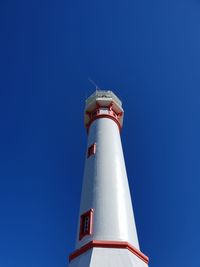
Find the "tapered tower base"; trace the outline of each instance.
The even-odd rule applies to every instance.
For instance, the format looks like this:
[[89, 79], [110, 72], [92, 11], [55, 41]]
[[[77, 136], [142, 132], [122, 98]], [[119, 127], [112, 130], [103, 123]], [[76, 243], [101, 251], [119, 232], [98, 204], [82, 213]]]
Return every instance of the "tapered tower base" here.
[[69, 267], [147, 267], [148, 265], [141, 259], [128, 250], [127, 249], [105, 248], [94, 248], [87, 251], [70, 262]]

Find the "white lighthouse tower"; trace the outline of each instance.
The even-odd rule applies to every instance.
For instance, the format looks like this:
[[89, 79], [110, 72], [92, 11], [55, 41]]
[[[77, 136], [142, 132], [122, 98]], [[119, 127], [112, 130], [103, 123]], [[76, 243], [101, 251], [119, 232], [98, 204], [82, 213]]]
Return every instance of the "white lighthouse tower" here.
[[86, 101], [84, 120], [88, 135], [88, 142], [86, 156], [79, 217], [76, 246], [75, 251], [69, 255], [69, 267], [148, 267], [148, 257], [141, 252], [139, 246], [130, 194], [120, 135], [120, 131], [123, 123], [123, 114], [122, 103], [112, 91], [106, 91], [98, 90], [89, 97]]

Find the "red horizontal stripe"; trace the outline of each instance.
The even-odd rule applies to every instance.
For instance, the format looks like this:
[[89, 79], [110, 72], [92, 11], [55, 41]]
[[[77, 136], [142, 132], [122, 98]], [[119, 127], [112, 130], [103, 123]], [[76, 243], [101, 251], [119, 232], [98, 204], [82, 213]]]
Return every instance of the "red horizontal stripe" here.
[[109, 114], [99, 114], [95, 116], [91, 119], [90, 120], [88, 124], [86, 126], [88, 132], [90, 127], [90, 126], [94, 120], [95, 121], [97, 119], [104, 118], [108, 118], [116, 122], [119, 128], [120, 131], [122, 127], [121, 126], [118, 120], [118, 119], [113, 116]]
[[74, 259], [90, 249], [95, 247], [106, 248], [112, 248], [127, 249], [135, 255], [146, 263], [148, 264], [149, 260], [149, 258], [139, 250], [134, 247], [127, 242], [119, 241], [102, 241], [94, 240], [86, 244], [69, 255], [69, 261], [70, 261]]

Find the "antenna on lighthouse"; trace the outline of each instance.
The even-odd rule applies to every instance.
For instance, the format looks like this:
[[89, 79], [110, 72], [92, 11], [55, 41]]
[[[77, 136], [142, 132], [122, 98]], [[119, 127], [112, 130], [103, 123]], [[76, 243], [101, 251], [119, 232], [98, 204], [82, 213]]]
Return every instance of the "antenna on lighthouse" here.
[[96, 91], [99, 89], [100, 90], [99, 86], [89, 77], [88, 79], [91, 84], [95, 86]]

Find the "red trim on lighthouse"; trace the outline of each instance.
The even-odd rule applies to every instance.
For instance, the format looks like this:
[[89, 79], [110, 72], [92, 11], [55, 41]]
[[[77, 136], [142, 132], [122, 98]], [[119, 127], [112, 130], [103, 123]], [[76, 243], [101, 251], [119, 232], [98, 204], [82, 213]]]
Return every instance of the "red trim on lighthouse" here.
[[108, 118], [116, 122], [118, 126], [120, 131], [121, 131], [121, 127], [122, 128], [118, 119], [110, 114], [95, 114], [97, 115], [93, 117], [86, 126], [87, 130], [88, 131], [90, 127], [90, 126], [94, 120], [102, 118]]
[[80, 218], [80, 225], [79, 236], [79, 240], [81, 240], [84, 236], [89, 235], [93, 234], [92, 233], [93, 227], [93, 215], [94, 209], [90, 209], [90, 210], [82, 214]]
[[[118, 113], [115, 112], [112, 107], [113, 105], [113, 103], [112, 103], [108, 106], [100, 106], [98, 105], [100, 104], [96, 103], [97, 106], [96, 107], [93, 111], [89, 112], [87, 111], [86, 113], [89, 117], [89, 121], [86, 126], [87, 131], [88, 131], [92, 122], [97, 119], [102, 118], [109, 118], [116, 122], [119, 128], [120, 131], [122, 127], [120, 123], [120, 118], [123, 114], [122, 112]], [[106, 108], [108, 113], [100, 113], [101, 108]]]
[[114, 248], [123, 249], [127, 249], [135, 255], [142, 260], [147, 264], [148, 264], [149, 260], [149, 258], [139, 250], [137, 249], [127, 242], [119, 241], [106, 241], [98, 240], [94, 240], [86, 244], [69, 255], [69, 261], [73, 260], [74, 259], [87, 251], [95, 247], [102, 248]]

